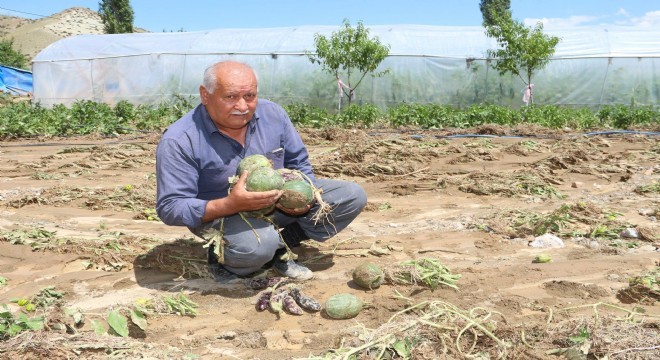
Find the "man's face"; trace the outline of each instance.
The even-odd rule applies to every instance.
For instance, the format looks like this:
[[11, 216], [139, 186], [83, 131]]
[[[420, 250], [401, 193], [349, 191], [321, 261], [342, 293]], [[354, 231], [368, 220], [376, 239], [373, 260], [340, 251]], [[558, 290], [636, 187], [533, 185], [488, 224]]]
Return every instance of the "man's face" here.
[[241, 67], [227, 66], [217, 70], [216, 75], [217, 80], [215, 92], [209, 94], [204, 87], [200, 88], [201, 99], [209, 114], [219, 130], [231, 131], [243, 128], [251, 119], [256, 109], [257, 103], [257, 83], [255, 75], [250, 69]]

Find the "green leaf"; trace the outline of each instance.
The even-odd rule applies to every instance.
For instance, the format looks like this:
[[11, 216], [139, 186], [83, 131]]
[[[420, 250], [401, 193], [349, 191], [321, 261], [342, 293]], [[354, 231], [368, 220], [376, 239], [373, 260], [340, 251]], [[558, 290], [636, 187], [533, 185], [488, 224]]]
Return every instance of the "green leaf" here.
[[117, 310], [113, 310], [108, 313], [107, 321], [112, 330], [119, 335], [123, 337], [127, 337], [129, 333], [128, 326], [128, 321], [126, 317], [122, 315]]
[[405, 359], [410, 357], [409, 344], [404, 340], [398, 340], [392, 344], [392, 348], [396, 351], [399, 356]]
[[0, 287], [5, 286], [7, 285], [8, 279], [4, 277], [0, 276]]
[[578, 345], [583, 343], [590, 338], [590, 333], [587, 329], [587, 328], [583, 326], [584, 327], [580, 327], [579, 334], [575, 336], [569, 336], [569, 341], [573, 343]]
[[22, 326], [15, 324], [11, 324], [7, 332], [9, 336], [14, 336], [18, 334], [22, 331], [24, 330]]
[[79, 326], [83, 324], [85, 320], [85, 316], [84, 315], [79, 309], [69, 308], [65, 308], [65, 311], [64, 309], [65, 314], [72, 317], [76, 326]]
[[147, 321], [143, 313], [134, 309], [131, 309], [130, 312], [131, 321], [142, 330], [146, 331], [147, 325]]
[[25, 325], [31, 330], [42, 330], [44, 327], [44, 318], [42, 317], [35, 317], [25, 321]]
[[107, 332], [107, 330], [102, 322], [97, 320], [92, 320], [91, 325], [97, 335], [105, 335]]

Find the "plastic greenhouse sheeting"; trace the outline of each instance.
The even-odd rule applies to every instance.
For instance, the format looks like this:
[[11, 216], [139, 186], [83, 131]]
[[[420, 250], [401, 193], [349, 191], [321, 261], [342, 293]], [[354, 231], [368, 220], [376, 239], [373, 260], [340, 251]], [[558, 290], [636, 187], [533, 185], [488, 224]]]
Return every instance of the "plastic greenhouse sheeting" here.
[[[197, 32], [149, 33], [74, 36], [53, 43], [38, 54], [33, 61], [34, 99], [46, 107], [55, 104], [69, 105], [82, 99], [114, 104], [123, 99], [135, 104], [153, 104], [169, 100], [176, 96], [197, 97], [204, 69], [215, 61], [231, 59], [246, 62], [254, 68], [259, 78], [259, 96], [285, 104], [302, 102], [316, 106], [337, 107], [339, 98], [337, 79], [322, 71], [320, 65], [311, 63], [305, 53], [314, 51], [314, 34], [330, 35], [341, 28], [333, 26], [303, 26], [284, 28], [242, 29], [221, 29]], [[390, 69], [390, 73], [380, 78], [367, 77], [356, 90], [354, 103], [370, 103], [380, 107], [389, 107], [403, 102], [449, 104], [464, 106], [476, 103], [490, 103], [514, 106], [522, 105], [524, 82], [509, 75], [501, 76], [487, 64], [486, 51], [497, 47], [495, 41], [485, 36], [483, 27], [447, 27], [412, 25], [366, 26], [370, 37], [377, 36], [382, 43], [391, 47], [390, 54], [381, 64], [378, 70]], [[592, 106], [607, 104], [634, 104], [658, 105], [660, 98], [660, 30], [625, 27], [582, 27], [569, 29], [545, 29], [545, 33], [561, 38], [551, 62], [533, 78], [535, 103]]]
[[0, 92], [7, 93], [13, 95], [25, 96], [31, 94], [33, 89], [33, 77], [31, 72], [16, 68], [0, 65]]

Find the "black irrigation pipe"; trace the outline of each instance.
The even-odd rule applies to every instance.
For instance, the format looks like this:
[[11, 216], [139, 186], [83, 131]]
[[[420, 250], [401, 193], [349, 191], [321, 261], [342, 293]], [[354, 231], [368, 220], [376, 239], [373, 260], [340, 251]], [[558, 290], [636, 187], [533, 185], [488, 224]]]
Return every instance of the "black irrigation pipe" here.
[[[532, 138], [555, 139], [561, 139], [561, 136], [540, 135], [536, 134], [516, 135], [503, 135], [475, 134], [469, 133], [467, 134], [439, 135], [433, 135], [433, 137], [443, 139], [468, 138]], [[656, 136], [660, 136], [660, 132], [631, 131], [625, 130], [612, 130], [610, 131], [603, 131], [591, 132], [575, 135], [569, 136], [571, 137], [607, 135], [635, 135]], [[416, 134], [409, 137], [417, 140], [421, 139], [425, 136], [423, 135]]]
[[583, 135], [587, 136], [600, 135], [623, 134], [648, 135], [646, 136], [660, 136], [660, 132], [646, 132], [640, 131], [618, 130], [611, 130], [609, 131], [603, 131], [591, 132], [583, 134]]
[[[467, 134], [438, 135], [433, 135], [413, 134], [409, 136], [416, 140], [420, 140], [425, 137], [429, 136], [437, 138], [468, 138], [472, 137], [493, 138], [540, 138], [555, 139], [559, 139], [559, 137], [555, 136], [535, 134], [515, 135], [502, 135], [480, 134], [474, 134], [471, 133]], [[400, 131], [382, 132], [370, 132], [369, 135], [374, 136], [385, 134], [389, 134], [396, 133], [394, 134], [411, 133], [418, 130], [398, 130]]]

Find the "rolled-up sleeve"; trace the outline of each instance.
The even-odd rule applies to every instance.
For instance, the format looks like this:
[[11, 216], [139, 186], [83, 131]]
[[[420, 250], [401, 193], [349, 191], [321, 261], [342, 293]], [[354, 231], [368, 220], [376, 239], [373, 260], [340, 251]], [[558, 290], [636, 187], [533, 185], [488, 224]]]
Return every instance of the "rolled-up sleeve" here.
[[186, 226], [190, 228], [195, 228], [201, 225], [205, 211], [207, 200], [197, 199], [199, 174], [198, 167], [191, 155], [193, 153], [190, 144], [180, 139], [163, 139], [157, 147], [156, 156], [157, 197], [156, 208], [157, 214], [165, 224], [170, 225]]

